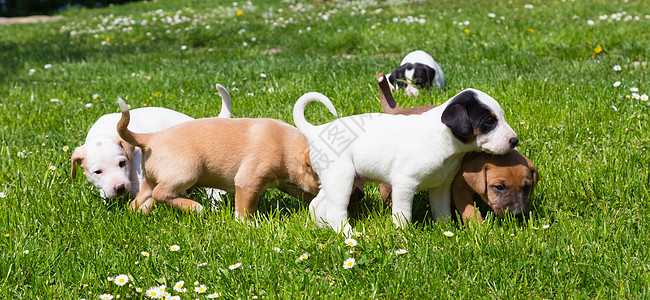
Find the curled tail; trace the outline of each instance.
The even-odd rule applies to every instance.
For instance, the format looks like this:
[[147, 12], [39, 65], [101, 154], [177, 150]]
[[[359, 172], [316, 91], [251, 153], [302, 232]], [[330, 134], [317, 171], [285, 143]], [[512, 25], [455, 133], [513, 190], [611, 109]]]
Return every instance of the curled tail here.
[[144, 134], [131, 132], [128, 128], [130, 120], [130, 116], [129, 109], [125, 102], [118, 96], [118, 103], [122, 112], [122, 115], [117, 125], [117, 130], [118, 134], [122, 139], [130, 144], [141, 148], [145, 148], [150, 138], [151, 134]]
[[231, 99], [228, 92], [226, 88], [221, 85], [217, 83], [216, 87], [222, 99], [222, 102], [221, 111], [218, 116], [218, 117], [223, 118], [230, 118], [231, 116], [231, 112], [232, 108], [231, 103]]
[[377, 83], [379, 90], [379, 95], [382, 108], [385, 113], [391, 113], [395, 110], [402, 109], [396, 103], [391, 92], [388, 80], [383, 73], [379, 73], [376, 78], [377, 79]]
[[300, 97], [297, 101], [294, 106], [293, 113], [293, 119], [296, 126], [300, 131], [315, 126], [306, 121], [304, 114], [304, 110], [306, 106], [309, 102], [316, 101], [324, 104], [333, 115], [338, 117], [336, 110], [331, 101], [327, 97], [320, 93], [316, 92], [309, 92]]

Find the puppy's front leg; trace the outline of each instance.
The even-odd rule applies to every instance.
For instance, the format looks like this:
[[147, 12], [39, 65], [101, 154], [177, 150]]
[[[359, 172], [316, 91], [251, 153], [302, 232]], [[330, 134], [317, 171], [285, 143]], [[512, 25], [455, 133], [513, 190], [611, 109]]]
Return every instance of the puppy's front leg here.
[[392, 187], [392, 220], [394, 224], [398, 227], [404, 226], [410, 223], [412, 218], [412, 211], [413, 197], [415, 192], [415, 188], [413, 187], [402, 185], [396, 185]]
[[437, 221], [449, 218], [451, 218], [451, 181], [445, 182], [438, 187], [429, 189], [429, 200], [432, 212], [435, 220]]

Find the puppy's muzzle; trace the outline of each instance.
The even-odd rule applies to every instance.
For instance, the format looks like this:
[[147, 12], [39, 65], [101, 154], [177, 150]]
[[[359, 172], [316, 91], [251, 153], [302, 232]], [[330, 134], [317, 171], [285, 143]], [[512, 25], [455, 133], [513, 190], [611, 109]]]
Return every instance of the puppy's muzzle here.
[[519, 141], [518, 138], [519, 137], [514, 136], [516, 137], [511, 138], [509, 141], [510, 146], [513, 150], [517, 145]]
[[124, 195], [127, 189], [125, 184], [120, 184], [116, 186], [115, 185], [114, 189], [116, 196], [116, 197], [120, 197], [120, 196]]

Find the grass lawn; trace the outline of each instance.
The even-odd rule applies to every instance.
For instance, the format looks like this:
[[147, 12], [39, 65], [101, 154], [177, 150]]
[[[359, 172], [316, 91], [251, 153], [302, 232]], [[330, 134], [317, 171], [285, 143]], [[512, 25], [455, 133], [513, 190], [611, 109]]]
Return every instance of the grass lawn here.
[[[43, 24], [0, 24], [0, 299], [97, 299], [105, 293], [121, 299], [142, 299], [148, 289], [166, 284], [166, 293], [190, 300], [218, 294], [224, 298], [390, 298], [650, 298], [650, 129], [648, 97], [650, 93], [650, 6], [644, 1], [354, 1], [268, 1], [242, 2], [199, 0], [169, 0], [140, 2], [103, 8], [64, 11], [60, 20]], [[443, 102], [465, 88], [481, 89], [499, 101], [521, 141], [517, 149], [539, 167], [540, 181], [530, 202], [534, 212], [529, 222], [501, 221], [489, 216], [483, 226], [468, 228], [456, 222], [432, 222], [425, 194], [416, 194], [415, 224], [399, 231], [391, 223], [390, 210], [383, 206], [376, 183], [367, 185], [365, 201], [352, 207], [352, 222], [362, 234], [351, 248], [334, 231], [317, 228], [309, 219], [307, 205], [271, 189], [262, 195], [256, 227], [235, 222], [232, 195], [216, 210], [197, 215], [158, 206], [150, 215], [128, 213], [128, 201], [103, 201], [83, 178], [70, 179], [70, 155], [84, 140], [89, 127], [102, 115], [119, 111], [116, 100], [119, 95], [133, 107], [164, 106], [197, 118], [217, 116], [221, 103], [213, 84], [221, 83], [231, 91], [234, 117], [269, 117], [292, 123], [293, 103], [305, 92], [317, 91], [329, 96], [342, 116], [381, 111], [374, 76], [379, 72], [391, 72], [406, 53], [419, 48], [429, 52], [443, 68], [449, 85], [444, 91], [422, 93], [416, 99], [397, 93], [396, 100], [403, 107]], [[307, 106], [307, 118], [314, 124], [334, 119], [321, 104]], [[128, 274], [128, 283], [121, 287], [110, 280]], [[344, 270], [343, 261], [354, 257], [355, 266]], [[192, 197], [205, 204], [205, 195], [196, 192]], [[182, 280], [186, 292], [172, 289]]]

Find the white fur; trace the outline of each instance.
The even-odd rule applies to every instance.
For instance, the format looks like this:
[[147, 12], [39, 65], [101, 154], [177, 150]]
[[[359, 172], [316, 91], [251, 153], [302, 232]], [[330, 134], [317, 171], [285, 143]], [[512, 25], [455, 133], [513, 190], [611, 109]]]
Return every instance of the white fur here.
[[503, 117], [503, 111], [495, 100], [481, 91], [473, 90], [481, 102], [495, 113], [500, 125], [487, 135], [478, 137], [475, 142], [463, 143], [455, 137], [449, 128], [441, 122], [441, 116], [450, 101], [420, 115], [361, 114], [343, 118], [316, 127], [305, 120], [304, 107], [313, 100], [322, 103], [335, 115], [335, 110], [330, 100], [320, 93], [311, 92], [300, 97], [294, 107], [293, 116], [296, 126], [308, 139], [310, 146], [310, 160], [321, 181], [321, 190], [310, 206], [313, 220], [321, 226], [328, 224], [337, 232], [352, 233], [347, 217], [347, 207], [355, 178], [361, 177], [368, 180], [392, 185], [392, 208], [393, 222], [399, 226], [411, 221], [413, 196], [416, 191], [429, 189], [430, 203], [436, 219], [450, 217], [450, 186], [465, 153], [472, 151], [486, 151], [501, 155], [511, 150], [509, 139], [516, 136]]
[[[140, 189], [143, 178], [143, 172], [141, 166], [142, 153], [140, 148], [135, 147], [131, 161], [129, 160], [124, 148], [120, 145], [120, 140], [116, 128], [121, 115], [119, 112], [102, 116], [95, 122], [88, 132], [84, 145], [76, 148], [73, 154], [73, 158], [80, 157], [83, 170], [86, 177], [100, 193], [102, 198], [116, 198], [116, 187], [123, 186], [130, 193], [130, 197], [134, 198]], [[137, 108], [130, 111], [132, 118], [128, 128], [135, 132], [149, 133], [159, 131], [180, 123], [193, 120], [193, 118], [179, 112], [164, 108], [154, 107]], [[222, 86], [218, 84], [216, 86], [222, 99], [222, 109], [218, 117], [230, 118], [231, 113], [231, 102], [227, 90]], [[220, 195], [226, 192], [214, 189], [206, 189], [208, 196], [213, 200], [221, 200]], [[124, 167], [119, 167], [122, 160]]]
[[[420, 63], [428, 66], [435, 70], [435, 75], [433, 81], [434, 84], [437, 89], [443, 89], [446, 85], [446, 80], [443, 72], [440, 66], [436, 62], [431, 55], [422, 50], [416, 50], [407, 54], [403, 59], [400, 64], [400, 66], [409, 63], [413, 64]], [[420, 90], [415, 86], [410, 84], [405, 87], [405, 91], [406, 95], [411, 96], [417, 96]], [[413, 80], [413, 75], [414, 71], [410, 70], [405, 73], [406, 78], [409, 83]], [[398, 88], [390, 84], [390, 79], [389, 82], [389, 87], [392, 89], [390, 90]], [[391, 74], [386, 75], [388, 80], [393, 75]]]

